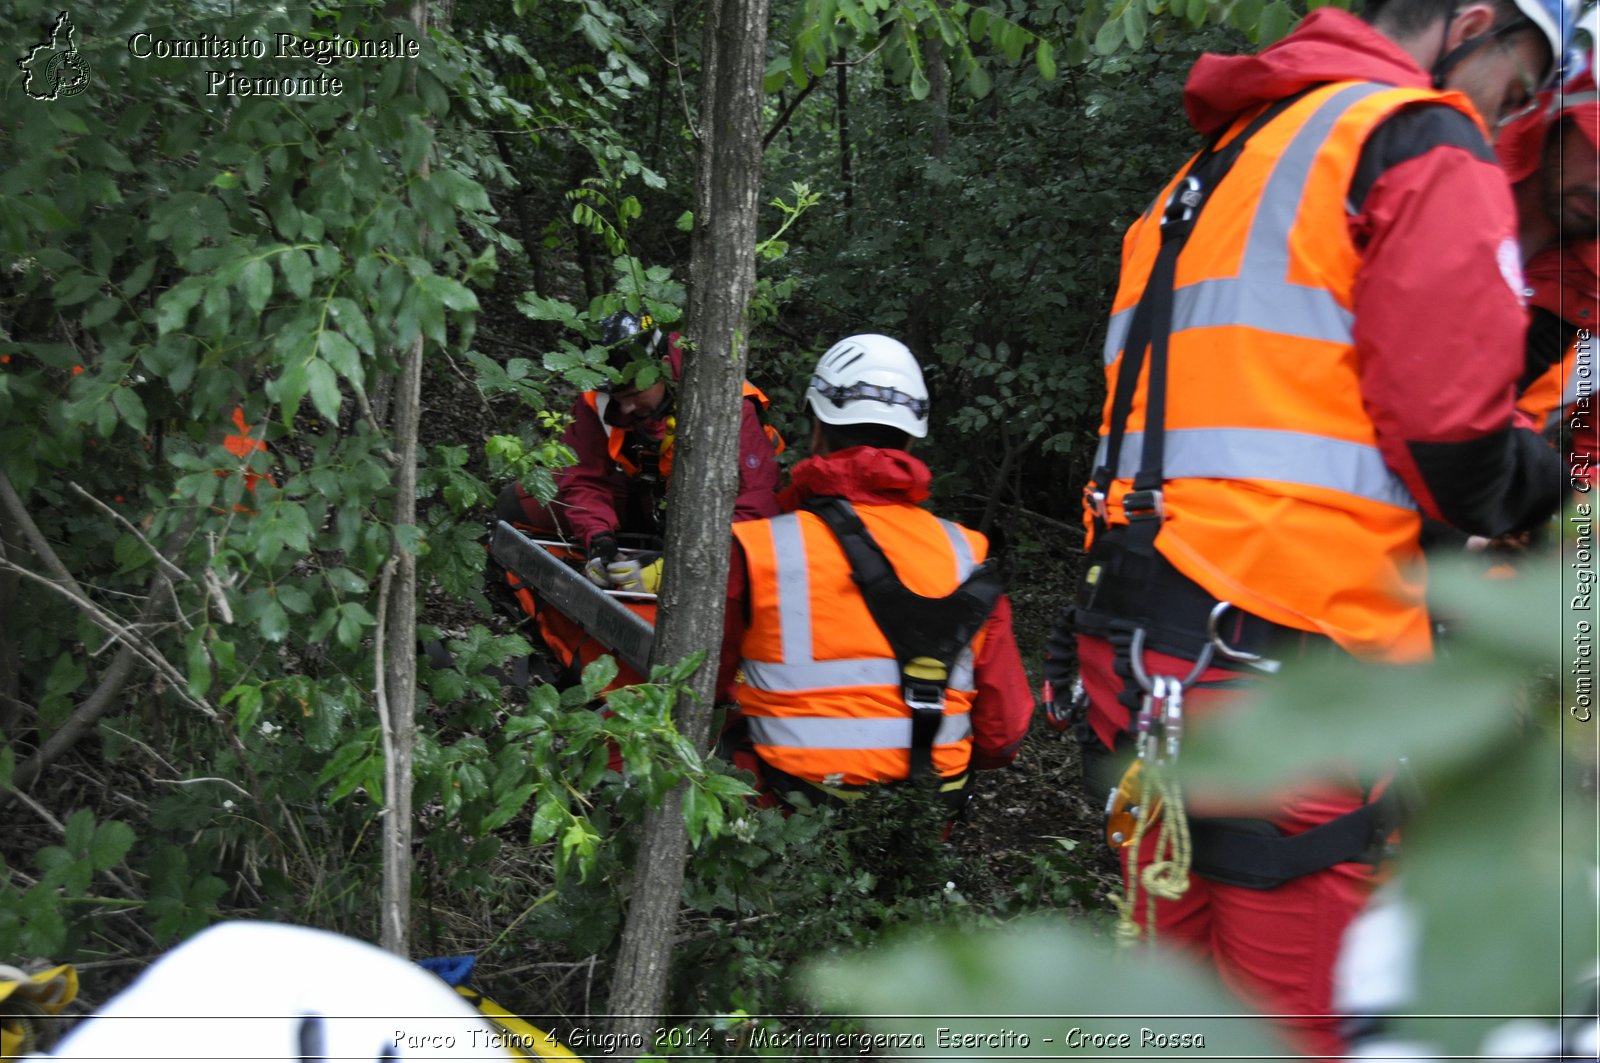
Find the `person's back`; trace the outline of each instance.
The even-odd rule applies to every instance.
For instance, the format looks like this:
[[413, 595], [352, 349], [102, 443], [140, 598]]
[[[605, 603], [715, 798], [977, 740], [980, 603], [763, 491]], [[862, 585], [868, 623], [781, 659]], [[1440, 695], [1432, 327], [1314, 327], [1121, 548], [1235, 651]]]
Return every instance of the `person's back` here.
[[905, 451], [910, 438], [926, 434], [927, 392], [914, 358], [896, 340], [868, 335], [843, 340], [823, 356], [807, 396], [814, 417], [813, 456], [795, 466], [790, 496], [798, 509], [784, 516], [736, 525], [724, 675], [739, 667], [735, 699], [769, 791], [799, 789], [814, 799], [845, 799], [864, 787], [916, 778], [931, 778], [959, 808], [969, 767], [1000, 767], [1012, 760], [1033, 705], [1010, 630], [1009, 608], [985, 559], [985, 537], [923, 510], [932, 478], [925, 465]]

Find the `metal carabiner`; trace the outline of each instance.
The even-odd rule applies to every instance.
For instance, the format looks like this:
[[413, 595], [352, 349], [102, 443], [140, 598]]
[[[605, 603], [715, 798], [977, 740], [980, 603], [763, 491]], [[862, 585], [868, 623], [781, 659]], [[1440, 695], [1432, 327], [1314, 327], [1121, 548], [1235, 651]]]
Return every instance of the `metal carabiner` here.
[[[1134, 629], [1130, 642], [1129, 652], [1130, 666], [1134, 678], [1148, 695], [1153, 692], [1153, 681], [1143, 665], [1143, 657], [1145, 638], [1145, 629], [1140, 627]], [[1191, 670], [1179, 685], [1180, 690], [1191, 686], [1209, 666], [1215, 649], [1211, 643], [1203, 645]]]
[[1211, 610], [1208, 618], [1207, 633], [1210, 645], [1230, 660], [1247, 664], [1269, 674], [1275, 674], [1281, 667], [1281, 662], [1253, 653], [1234, 648], [1225, 641], [1219, 630], [1222, 618], [1228, 610], [1236, 608], [1230, 601], [1219, 601]]

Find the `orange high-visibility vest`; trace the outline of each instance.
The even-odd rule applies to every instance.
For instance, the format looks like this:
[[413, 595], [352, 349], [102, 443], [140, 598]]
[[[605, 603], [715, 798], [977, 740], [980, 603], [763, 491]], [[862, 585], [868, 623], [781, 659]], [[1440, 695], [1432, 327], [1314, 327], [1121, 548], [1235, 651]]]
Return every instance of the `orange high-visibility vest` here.
[[[630, 477], [639, 476], [641, 468], [623, 454], [628, 430], [605, 423], [605, 413], [612, 399], [608, 393], [588, 390], [580, 396], [608, 430], [607, 447], [611, 459]], [[675, 446], [675, 417], [669, 416], [666, 420], [666, 431], [659, 444], [659, 473], [664, 478], [670, 476]], [[755, 400], [763, 411], [770, 407], [770, 401], [761, 390], [746, 380], [742, 388], [742, 399]], [[782, 438], [772, 426], [766, 426], [766, 433], [773, 444], [775, 453], [782, 453], [784, 446]]]
[[1560, 360], [1550, 366], [1523, 391], [1516, 401], [1517, 408], [1529, 416], [1542, 431], [1551, 432], [1556, 430], [1570, 408], [1582, 397], [1593, 395], [1596, 390], [1595, 379], [1594, 337], [1587, 329], [1580, 329]]
[[[832, 531], [816, 515], [804, 511], [732, 526], [747, 560], [749, 621], [740, 649], [742, 680], [736, 694], [756, 750], [766, 763], [797, 778], [831, 787], [850, 787], [906, 779], [910, 775], [911, 713], [903, 698], [899, 665], [852, 578], [850, 565]], [[911, 505], [855, 504], [855, 510], [907, 588], [924, 597], [947, 597], [984, 559], [988, 543], [982, 535]], [[945, 699], [944, 718], [934, 739], [932, 758], [935, 773], [946, 779], [961, 776], [969, 765], [972, 743], [970, 711], [976, 688], [972, 664], [984, 641], [982, 631], [954, 663]]]
[[[1316, 88], [1257, 131], [1207, 202], [1177, 262], [1170, 336], [1165, 431], [1165, 513], [1155, 546], [1172, 565], [1215, 597], [1277, 624], [1327, 635], [1355, 655], [1396, 660], [1424, 659], [1431, 652], [1416, 502], [1380, 453], [1375, 428], [1363, 406], [1353, 335], [1352, 294], [1361, 259], [1348, 230], [1346, 199], [1363, 145], [1375, 127], [1402, 106], [1424, 100], [1450, 104], [1478, 122], [1467, 100], [1458, 94], [1344, 81]], [[1124, 339], [1159, 250], [1161, 214], [1185, 167], [1125, 236], [1121, 279], [1105, 348], [1108, 383], [1097, 466], [1104, 463]], [[1105, 499], [1108, 522], [1127, 523], [1121, 502], [1141, 464], [1148, 380], [1137, 388], [1118, 463]], [[1242, 117], [1227, 135], [1235, 137], [1253, 116]]]

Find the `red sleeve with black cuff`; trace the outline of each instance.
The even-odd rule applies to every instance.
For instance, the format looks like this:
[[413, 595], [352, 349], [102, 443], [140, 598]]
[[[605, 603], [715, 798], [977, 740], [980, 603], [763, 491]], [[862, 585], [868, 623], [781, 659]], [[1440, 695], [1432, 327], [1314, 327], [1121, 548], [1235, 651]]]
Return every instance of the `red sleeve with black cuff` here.
[[780, 473], [771, 441], [768, 437], [755, 401], [745, 398], [741, 401], [742, 413], [739, 456], [739, 484], [733, 514], [734, 522], [771, 517], [779, 513], [777, 495]]
[[976, 692], [971, 711], [974, 740], [972, 764], [979, 770], [1002, 769], [1013, 762], [1028, 728], [1034, 710], [1034, 696], [1024, 671], [1011, 623], [1012, 613], [1008, 597], [1002, 594], [985, 625], [983, 646], [974, 663]]
[[618, 493], [626, 489], [626, 477], [611, 459], [608, 449], [608, 431], [594, 410], [580, 398], [573, 406], [570, 423], [562, 440], [575, 454], [576, 464], [555, 472], [554, 478], [557, 488], [556, 502], [563, 522], [586, 549], [594, 536], [604, 533], [615, 533], [621, 527], [615, 501]]
[[1465, 115], [1440, 105], [1408, 109], [1388, 120], [1368, 142], [1352, 193], [1351, 233], [1363, 260], [1353, 294], [1354, 334], [1362, 391], [1386, 463], [1404, 482], [1424, 513], [1468, 532], [1493, 537], [1525, 529], [1544, 521], [1559, 502], [1560, 461], [1535, 433], [1513, 423], [1514, 384], [1521, 373], [1526, 325], [1514, 208], [1506, 180], [1478, 129]]

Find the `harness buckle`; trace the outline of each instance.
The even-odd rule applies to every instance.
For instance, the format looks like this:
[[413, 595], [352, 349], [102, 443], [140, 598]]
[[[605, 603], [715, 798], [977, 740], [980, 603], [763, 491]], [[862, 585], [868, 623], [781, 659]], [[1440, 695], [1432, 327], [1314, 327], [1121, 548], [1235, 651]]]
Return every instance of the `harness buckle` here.
[[942, 715], [945, 707], [945, 685], [935, 682], [905, 677], [902, 689], [902, 697], [906, 704], [915, 714], [930, 713]]
[[1105, 523], [1107, 519], [1106, 500], [1106, 495], [1103, 490], [1095, 489], [1092, 484], [1085, 491], [1085, 503], [1098, 521]]
[[1194, 218], [1205, 198], [1204, 188], [1199, 179], [1192, 174], [1185, 177], [1175, 188], [1164, 209], [1160, 224], [1163, 229], [1170, 224], [1181, 224], [1191, 222]]
[[1125, 515], [1130, 522], [1148, 520], [1165, 521], [1164, 496], [1160, 488], [1143, 490], [1130, 491], [1123, 496], [1122, 503]]

